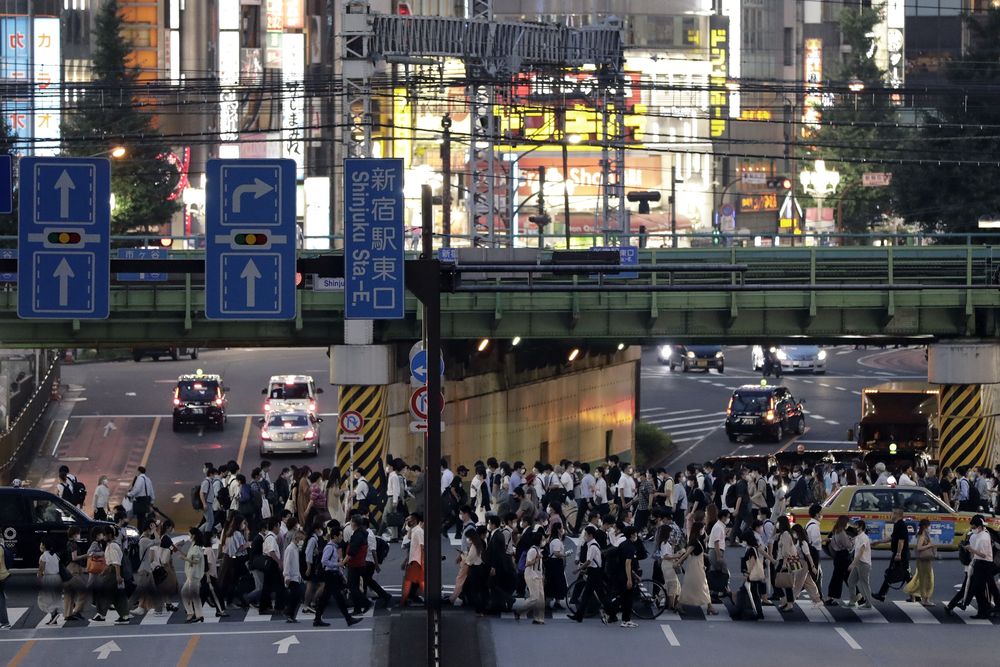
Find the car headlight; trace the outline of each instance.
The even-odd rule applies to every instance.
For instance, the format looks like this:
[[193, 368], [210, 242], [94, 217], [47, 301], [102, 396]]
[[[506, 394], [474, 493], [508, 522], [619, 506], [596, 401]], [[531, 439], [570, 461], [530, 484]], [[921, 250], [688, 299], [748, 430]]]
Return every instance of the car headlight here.
[[824, 350], [820, 350], [817, 356], [818, 360], [822, 361], [826, 359], [828, 353]]
[[671, 356], [672, 352], [671, 346], [668, 345], [664, 345], [659, 348], [660, 357], [666, 359]]
[[783, 361], [787, 360], [787, 354], [784, 350], [780, 349], [776, 350], [776, 355], [779, 360]]
[[715, 356], [717, 359], [722, 359], [723, 357], [724, 356], [722, 351], [720, 351], [716, 353]]
[[692, 351], [688, 351], [687, 353], [687, 357], [690, 359], [694, 359], [696, 356], [694, 352]]

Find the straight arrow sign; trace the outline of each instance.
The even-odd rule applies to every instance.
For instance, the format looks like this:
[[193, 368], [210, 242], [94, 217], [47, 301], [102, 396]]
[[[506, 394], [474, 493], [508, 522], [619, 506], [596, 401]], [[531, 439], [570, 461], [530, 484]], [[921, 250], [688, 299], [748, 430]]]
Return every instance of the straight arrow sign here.
[[184, 494], [180, 493], [176, 493], [172, 498], [172, 503], [177, 504], [184, 498]]
[[75, 274], [64, 256], [58, 265], [53, 275], [59, 282], [59, 293], [58, 298], [59, 306], [64, 307], [68, 305], [68, 295], [69, 279], [74, 277]]
[[247, 263], [243, 271], [241, 272], [240, 277], [246, 281], [246, 304], [249, 309], [255, 307], [256, 285], [256, 281], [262, 277], [261, 274], [252, 258]]
[[288, 654], [290, 646], [301, 644], [295, 635], [291, 635], [272, 644], [278, 646], [277, 654]]
[[112, 652], [120, 652], [121, 650], [119, 646], [112, 640], [91, 651], [98, 654], [97, 657], [98, 660], [106, 660]]
[[110, 431], [117, 430], [117, 428], [113, 422], [108, 421], [103, 428], [103, 432], [105, 439], [109, 435]]
[[54, 187], [60, 191], [60, 218], [65, 219], [69, 218], [70, 210], [70, 191], [76, 188], [75, 184], [67, 171], [63, 170], [60, 176], [57, 180]]

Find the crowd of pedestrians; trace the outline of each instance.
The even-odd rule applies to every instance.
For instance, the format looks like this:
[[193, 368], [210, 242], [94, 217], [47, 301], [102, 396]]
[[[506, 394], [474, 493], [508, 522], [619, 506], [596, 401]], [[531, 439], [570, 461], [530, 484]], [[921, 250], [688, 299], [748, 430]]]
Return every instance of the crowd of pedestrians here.
[[[457, 575], [447, 602], [482, 615], [509, 613], [543, 625], [547, 610], [573, 609], [568, 618], [581, 623], [594, 607], [604, 622], [635, 628], [632, 612], [639, 581], [650, 578], [662, 585], [661, 605], [679, 613], [717, 614], [727, 599], [738, 618], [762, 618], [765, 604], [790, 613], [803, 592], [814, 605], [840, 605], [865, 609], [900, 587], [909, 600], [933, 607], [935, 545], [927, 519], [920, 522], [913, 544], [901, 509], [894, 511], [891, 536], [873, 541], [864, 521], [839, 516], [828, 537], [820, 529], [824, 500], [842, 485], [924, 486], [958, 509], [981, 513], [997, 509], [996, 471], [915, 469], [908, 465], [892, 471], [880, 463], [869, 470], [862, 462], [775, 467], [691, 465], [670, 475], [664, 468], [639, 469], [610, 456], [601, 466], [569, 461], [507, 464], [491, 458], [452, 470], [447, 460], [440, 461], [440, 489], [426, 490], [422, 470], [390, 456], [384, 485], [371, 484], [357, 469], [342, 478], [337, 468], [286, 467], [274, 476], [267, 460], [247, 474], [234, 462], [204, 465], [202, 482], [191, 490], [191, 503], [203, 520], [183, 534], [156, 507], [153, 481], [142, 467], [121, 503], [111, 506], [105, 478], [101, 478], [89, 509], [115, 523], [118, 529], [97, 528], [88, 536], [71, 527], [64, 549], [42, 540], [38, 564], [38, 606], [52, 623], [84, 619], [127, 623], [137, 614], [165, 615], [183, 607], [186, 623], [201, 623], [206, 609], [223, 618], [234, 606], [261, 615], [282, 614], [289, 624], [310, 615], [315, 626], [325, 626], [324, 613], [332, 598], [347, 625], [354, 625], [372, 607], [423, 603], [424, 571], [423, 494], [441, 494], [443, 536], [455, 540]], [[944, 608], [948, 613], [975, 603], [977, 619], [1000, 613], [996, 579], [1000, 549], [979, 513], [958, 555], [966, 573], [961, 589]], [[380, 584], [382, 565], [394, 542], [402, 550], [401, 595], [397, 601]], [[82, 508], [87, 496], [82, 484], [65, 468], [60, 471], [59, 494]], [[880, 588], [872, 592], [873, 548], [887, 546], [890, 555]], [[804, 525], [788, 521], [789, 507], [809, 508]], [[739, 574], [730, 574], [730, 549], [739, 553]], [[8, 573], [0, 559], [0, 588]], [[0, 626], [7, 612], [0, 603]]]

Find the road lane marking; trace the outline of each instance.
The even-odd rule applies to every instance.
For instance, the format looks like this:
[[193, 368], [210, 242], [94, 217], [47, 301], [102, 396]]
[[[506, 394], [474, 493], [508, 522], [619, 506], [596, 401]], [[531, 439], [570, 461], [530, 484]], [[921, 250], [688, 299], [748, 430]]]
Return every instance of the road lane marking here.
[[720, 424], [700, 438], [692, 445], [665, 463], [663, 467], [667, 467], [671, 464], [687, 454], [697, 447], [720, 428], [724, 425]]
[[145, 468], [146, 467], [152, 451], [153, 446], [158, 430], [161, 419], [160, 415], [154, 418], [153, 424], [148, 437], [146, 445], [140, 465]]
[[[55, 456], [65, 432], [68, 425], [68, 419], [62, 420], [61, 427], [58, 434], [55, 439], [55, 443], [50, 456], [55, 457]], [[55, 425], [55, 421], [50, 425], [50, 429]]]
[[[33, 640], [26, 641], [22, 647], [21, 647], [8, 664], [8, 667], [18, 667], [35, 645], [38, 640]], [[5, 641], [23, 641], [21, 640], [2, 640]]]
[[843, 387], [837, 386], [834, 388], [839, 391], [847, 391], [847, 389]]
[[[68, 636], [38, 637], [34, 638], [29, 642], [69, 641], [78, 642], [84, 639], [89, 641], [100, 640], [113, 640], [154, 638], [177, 637], [192, 637], [191, 630], [184, 632], [162, 633], [133, 633], [121, 632], [114, 635], [78, 636]], [[287, 634], [290, 630], [286, 627], [280, 630], [216, 631], [200, 631], [197, 636], [235, 636], [269, 634]], [[296, 634], [331, 633], [345, 633], [372, 632], [372, 628], [353, 628], [333, 628], [296, 630]], [[0, 643], [23, 643], [25, 638], [0, 638]]]
[[835, 631], [840, 635], [851, 649], [856, 650], [862, 650], [861, 646], [844, 628], [840, 627], [834, 627]]
[[244, 428], [242, 433], [240, 446], [236, 460], [237, 464], [242, 467], [250, 430], [251, 422], [251, 416], [246, 416], [245, 421]]
[[861, 392], [854, 390], [851, 391], [852, 394], [860, 396], [861, 394]]
[[908, 602], [898, 601], [894, 604], [905, 613], [911, 619], [914, 624], [939, 624], [938, 619], [919, 602]]
[[660, 627], [669, 645], [673, 647], [679, 647], [680, 644], [673, 630], [670, 626], [666, 624], [662, 624]]
[[200, 635], [194, 635], [189, 640], [177, 664], [177, 667], [188, 667], [196, 647], [200, 639]]

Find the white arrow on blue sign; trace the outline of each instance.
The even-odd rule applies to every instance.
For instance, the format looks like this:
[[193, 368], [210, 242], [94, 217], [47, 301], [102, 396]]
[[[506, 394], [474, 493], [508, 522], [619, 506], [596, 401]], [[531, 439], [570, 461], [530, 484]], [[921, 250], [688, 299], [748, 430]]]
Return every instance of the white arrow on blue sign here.
[[[411, 376], [416, 384], [422, 385], [427, 383], [428, 373], [427, 354], [425, 350], [421, 349], [414, 354], [410, 360], [410, 370]], [[440, 374], [444, 375], [445, 369], [444, 358], [440, 358]]]
[[206, 204], [206, 318], [230, 320], [287, 320], [296, 317], [296, 198], [295, 163], [291, 160], [210, 160], [207, 165]]
[[110, 161], [106, 158], [40, 158], [21, 158], [19, 214], [18, 316], [23, 319], [105, 319], [109, 316], [110, 276]]

